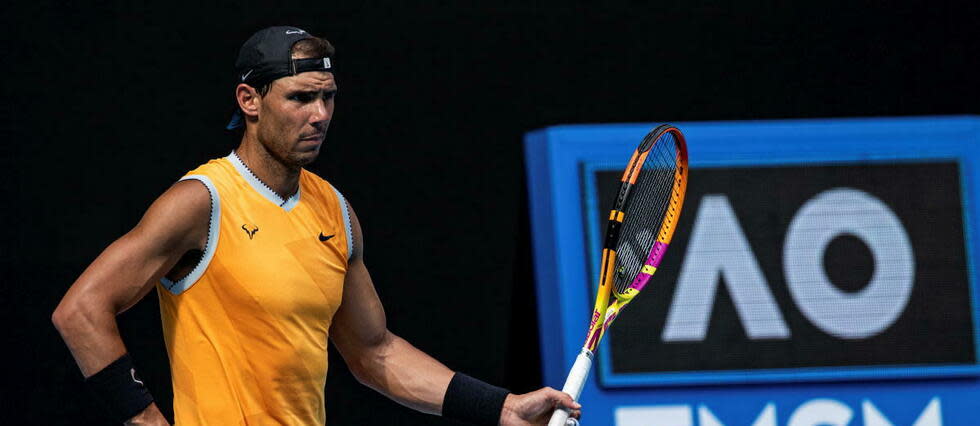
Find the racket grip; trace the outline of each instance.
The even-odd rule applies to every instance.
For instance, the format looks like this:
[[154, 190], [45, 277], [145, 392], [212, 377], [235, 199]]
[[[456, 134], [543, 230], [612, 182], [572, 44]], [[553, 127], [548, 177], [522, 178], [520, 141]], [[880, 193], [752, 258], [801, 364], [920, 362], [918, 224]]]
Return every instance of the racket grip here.
[[[571, 369], [564, 385], [562, 391], [572, 396], [573, 400], [578, 400], [592, 365], [593, 357], [593, 353], [584, 347], [577, 357]], [[570, 414], [564, 407], [558, 407], [554, 412], [547, 426], [565, 426]]]

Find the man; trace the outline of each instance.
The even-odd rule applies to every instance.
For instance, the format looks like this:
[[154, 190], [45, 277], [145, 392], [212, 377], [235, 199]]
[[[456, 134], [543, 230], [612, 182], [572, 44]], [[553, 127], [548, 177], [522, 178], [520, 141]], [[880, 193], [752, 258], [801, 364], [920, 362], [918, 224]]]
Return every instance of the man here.
[[316, 159], [334, 110], [334, 95], [337, 91], [330, 44], [295, 27], [272, 27], [257, 32], [242, 46], [236, 65], [240, 80], [235, 93], [239, 109], [229, 127], [245, 126], [240, 146], [228, 156], [200, 166], [158, 197], [135, 228], [108, 247], [73, 284], [53, 315], [53, 321], [69, 347], [89, 385], [118, 421], [130, 424], [167, 424], [136, 372], [119, 335], [114, 318], [157, 286], [173, 380], [175, 421], [179, 425], [289, 424], [294, 426], [325, 423], [323, 392], [327, 368], [326, 341], [332, 339], [358, 381], [413, 409], [481, 424], [544, 424], [556, 404], [571, 408], [577, 418], [580, 407], [566, 394], [547, 388], [518, 396], [451, 370], [387, 330], [384, 312], [363, 261], [364, 246], [357, 217], [339, 191], [302, 167]]

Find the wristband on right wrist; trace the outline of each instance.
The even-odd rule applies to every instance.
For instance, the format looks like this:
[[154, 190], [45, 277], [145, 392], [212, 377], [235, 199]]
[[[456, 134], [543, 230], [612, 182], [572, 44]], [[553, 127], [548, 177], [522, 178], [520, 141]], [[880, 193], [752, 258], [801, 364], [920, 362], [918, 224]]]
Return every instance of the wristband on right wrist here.
[[124, 423], [139, 414], [152, 403], [153, 399], [143, 382], [136, 377], [132, 360], [128, 353], [85, 380], [86, 386], [103, 404], [109, 412], [113, 420], [118, 423]]

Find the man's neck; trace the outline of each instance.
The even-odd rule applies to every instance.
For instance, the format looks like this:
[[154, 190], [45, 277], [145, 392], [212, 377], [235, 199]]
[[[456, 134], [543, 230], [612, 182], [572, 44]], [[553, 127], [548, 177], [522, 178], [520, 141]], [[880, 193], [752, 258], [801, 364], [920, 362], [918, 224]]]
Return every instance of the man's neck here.
[[251, 172], [263, 183], [285, 200], [297, 192], [301, 168], [293, 168], [289, 167], [276, 158], [258, 141], [250, 138], [246, 135], [236, 150], [236, 154]]

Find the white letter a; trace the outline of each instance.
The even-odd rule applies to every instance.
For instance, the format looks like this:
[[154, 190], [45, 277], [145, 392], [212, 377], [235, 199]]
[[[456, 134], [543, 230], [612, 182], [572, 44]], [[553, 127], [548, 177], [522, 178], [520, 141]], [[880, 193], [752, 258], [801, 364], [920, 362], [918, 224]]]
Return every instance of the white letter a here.
[[666, 342], [691, 341], [702, 341], [705, 337], [719, 279], [724, 276], [726, 285], [749, 339], [784, 339], [790, 337], [790, 332], [768, 288], [767, 282], [758, 265], [729, 201], [724, 195], [706, 195], [701, 202], [683, 261], [674, 296], [661, 338]]

